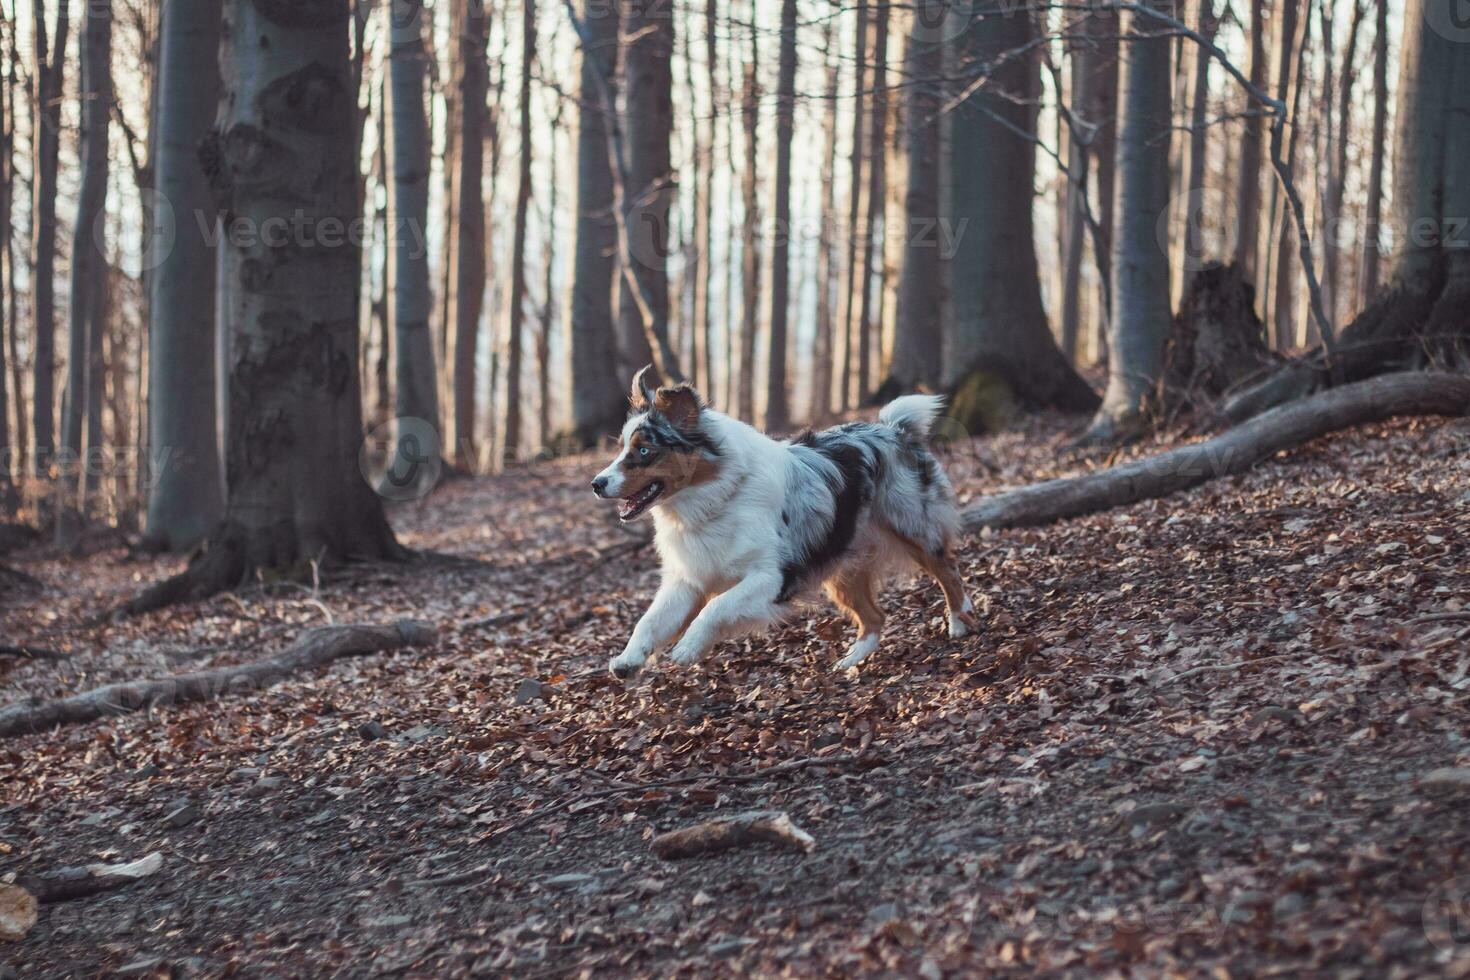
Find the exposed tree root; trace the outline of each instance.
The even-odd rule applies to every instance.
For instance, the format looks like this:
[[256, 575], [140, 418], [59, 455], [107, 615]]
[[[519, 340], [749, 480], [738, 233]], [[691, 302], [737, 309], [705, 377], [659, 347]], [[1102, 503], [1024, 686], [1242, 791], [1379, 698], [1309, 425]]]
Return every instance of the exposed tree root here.
[[1154, 456], [1080, 477], [1053, 480], [985, 498], [964, 509], [963, 520], [967, 530], [1041, 525], [1172, 494], [1223, 476], [1241, 473], [1275, 454], [1334, 431], [1404, 415], [1470, 415], [1470, 377], [1448, 373], [1400, 372], [1346, 385], [1271, 410], [1242, 425], [1213, 438]]
[[133, 712], [156, 705], [209, 700], [228, 693], [259, 690], [274, 685], [293, 673], [320, 666], [344, 657], [433, 643], [436, 635], [433, 627], [419, 621], [403, 620], [387, 626], [364, 625], [321, 627], [306, 631], [292, 646], [277, 656], [252, 663], [150, 679], [113, 684], [62, 699], [35, 704], [16, 704], [0, 710], [0, 739], [65, 725], [87, 722], [108, 716]]
[[[265, 531], [249, 532], [238, 526], [224, 525], [213, 535], [209, 544], [184, 571], [152, 586], [117, 610], [119, 615], [132, 616], [158, 610], [181, 602], [202, 600], [218, 593], [235, 589], [257, 571], [305, 571], [312, 565], [329, 565], [345, 559], [327, 545], [313, 548], [297, 541], [288, 526], [278, 535]], [[377, 553], [345, 557], [363, 560], [407, 560], [413, 553], [396, 542], [384, 520], [375, 547]]]

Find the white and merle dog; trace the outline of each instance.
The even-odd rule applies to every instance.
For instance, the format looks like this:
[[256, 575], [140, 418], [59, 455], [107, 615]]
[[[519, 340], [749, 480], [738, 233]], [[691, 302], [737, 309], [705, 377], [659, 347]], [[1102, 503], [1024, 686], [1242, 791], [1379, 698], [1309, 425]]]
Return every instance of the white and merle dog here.
[[621, 653], [609, 662], [618, 677], [633, 677], [651, 655], [673, 642], [671, 660], [680, 665], [694, 662], [719, 641], [776, 622], [791, 611], [793, 602], [820, 587], [857, 622], [859, 636], [835, 668], [854, 668], [876, 651], [885, 618], [876, 597], [887, 573], [915, 565], [936, 580], [946, 595], [950, 636], [961, 637], [977, 624], [950, 550], [959, 530], [959, 511], [952, 486], [929, 447], [930, 426], [942, 407], [942, 397], [921, 395], [902, 396], [881, 410], [878, 423], [854, 422], [780, 443], [739, 421], [707, 408], [689, 385], [653, 389], [647, 367], [633, 379], [631, 414], [622, 431], [619, 455], [591, 483], [599, 497], [620, 499], [619, 516], [627, 523], [652, 509], [662, 567], [662, 586]]

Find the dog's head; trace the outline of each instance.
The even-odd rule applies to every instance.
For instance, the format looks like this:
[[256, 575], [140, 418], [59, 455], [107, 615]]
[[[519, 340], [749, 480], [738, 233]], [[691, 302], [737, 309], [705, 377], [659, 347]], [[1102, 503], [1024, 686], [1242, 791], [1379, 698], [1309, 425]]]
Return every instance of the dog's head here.
[[719, 473], [721, 451], [705, 429], [706, 412], [698, 393], [687, 384], [656, 388], [651, 364], [634, 377], [630, 395], [631, 411], [621, 435], [618, 455], [592, 482], [592, 488], [599, 497], [620, 499], [619, 518], [625, 522], [634, 520], [657, 503], [664, 502], [680, 492], [714, 479]]

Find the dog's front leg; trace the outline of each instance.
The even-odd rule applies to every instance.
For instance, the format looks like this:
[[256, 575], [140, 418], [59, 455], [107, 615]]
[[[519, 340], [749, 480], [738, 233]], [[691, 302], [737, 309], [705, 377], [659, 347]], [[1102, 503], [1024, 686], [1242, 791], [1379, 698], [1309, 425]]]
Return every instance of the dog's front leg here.
[[777, 619], [781, 611], [777, 600], [782, 584], [780, 572], [757, 572], [742, 580], [730, 589], [711, 599], [689, 626], [670, 654], [671, 662], [683, 665], [695, 662], [711, 647], [723, 638], [767, 624]]
[[689, 583], [674, 579], [664, 579], [650, 607], [639, 621], [622, 654], [612, 659], [609, 664], [610, 671], [619, 678], [627, 678], [636, 674], [653, 652], [674, 640], [696, 611], [702, 598], [701, 591]]

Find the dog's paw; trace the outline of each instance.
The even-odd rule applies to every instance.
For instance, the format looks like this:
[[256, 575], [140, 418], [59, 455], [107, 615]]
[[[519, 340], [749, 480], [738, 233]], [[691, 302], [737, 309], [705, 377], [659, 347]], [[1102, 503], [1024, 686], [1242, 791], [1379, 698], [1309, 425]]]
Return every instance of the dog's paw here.
[[703, 653], [702, 649], [695, 645], [685, 643], [681, 641], [670, 651], [669, 658], [670, 663], [680, 666], [688, 666], [697, 662]]
[[645, 662], [646, 658], [630, 656], [626, 653], [612, 658], [609, 662], [609, 670], [617, 679], [628, 680], [635, 678]]
[[878, 647], [879, 639], [877, 635], [871, 634], [858, 639], [851, 645], [846, 655], [834, 665], [834, 670], [841, 671], [855, 668], [868, 658]]
[[979, 625], [973, 611], [974, 607], [970, 600], [966, 599], [965, 606], [949, 615], [949, 634], [951, 638], [959, 639], [974, 631], [978, 631]]

